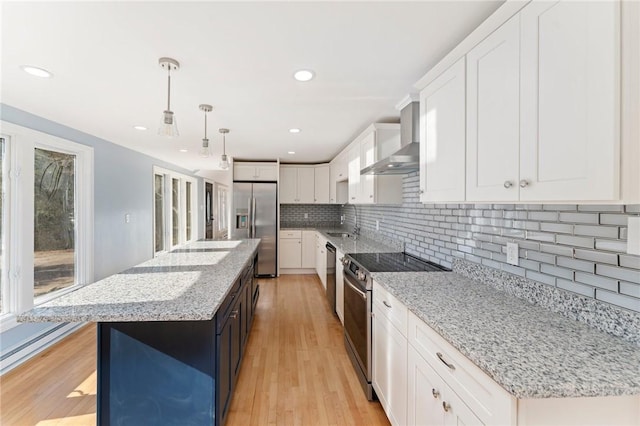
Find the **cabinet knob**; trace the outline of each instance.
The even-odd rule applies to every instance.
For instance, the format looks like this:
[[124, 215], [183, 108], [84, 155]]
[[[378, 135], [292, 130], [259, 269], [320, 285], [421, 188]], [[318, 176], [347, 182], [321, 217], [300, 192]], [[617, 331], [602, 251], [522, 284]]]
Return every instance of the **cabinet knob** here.
[[441, 393], [434, 388], [432, 388], [432, 394], [435, 399], [439, 398], [440, 394]]
[[513, 185], [514, 184], [510, 181], [505, 181], [503, 185], [507, 189], [512, 187]]
[[235, 319], [238, 317], [238, 312], [239, 314], [238, 310], [234, 310], [230, 315], [230, 318]]
[[443, 401], [442, 406], [443, 406], [443, 410], [446, 412], [447, 412], [451, 409], [451, 405], [445, 401]]
[[424, 193], [424, 189], [420, 189], [419, 192], [419, 194], [423, 194]]
[[352, 200], [355, 200], [355, 197], [351, 197]]
[[523, 188], [527, 187], [529, 185], [529, 181], [528, 181], [524, 179], [520, 181], [519, 184], [520, 187]]
[[373, 195], [370, 195], [369, 198], [373, 198]]

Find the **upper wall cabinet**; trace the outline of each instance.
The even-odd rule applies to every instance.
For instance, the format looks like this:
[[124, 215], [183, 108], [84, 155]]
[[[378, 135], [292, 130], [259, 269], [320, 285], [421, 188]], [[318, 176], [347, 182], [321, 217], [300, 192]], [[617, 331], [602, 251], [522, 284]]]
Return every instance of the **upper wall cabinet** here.
[[234, 181], [278, 181], [278, 167], [277, 163], [272, 163], [234, 162], [233, 169], [233, 177]]
[[533, 2], [521, 11], [521, 117], [520, 200], [613, 200], [619, 197], [620, 46], [620, 4], [614, 1], [584, 2], [563, 1], [559, 2]]
[[465, 127], [465, 59], [462, 58], [438, 77], [424, 89], [420, 92], [420, 198], [421, 202], [434, 201], [463, 201], [465, 196]]
[[314, 193], [315, 189], [315, 175], [313, 166], [297, 166], [281, 165], [280, 170], [280, 204], [293, 204], [297, 203], [304, 204], [313, 204], [315, 197]]
[[314, 167], [314, 202], [317, 203], [328, 204], [330, 201], [330, 190], [329, 186], [330, 180], [330, 166], [327, 164], [323, 165], [318, 165]]
[[348, 200], [348, 169], [347, 152], [344, 151], [333, 159], [330, 164], [330, 198], [329, 202], [332, 204], [345, 204]]
[[491, 200], [518, 201], [520, 120], [519, 121], [520, 35], [519, 15], [516, 15], [484, 40], [467, 54], [467, 152], [466, 199], [470, 201]]

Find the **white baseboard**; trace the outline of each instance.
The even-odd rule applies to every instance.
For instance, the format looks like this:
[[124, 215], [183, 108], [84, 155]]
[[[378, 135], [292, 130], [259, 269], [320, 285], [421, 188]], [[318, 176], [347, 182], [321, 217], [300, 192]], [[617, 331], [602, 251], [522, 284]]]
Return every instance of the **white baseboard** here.
[[25, 362], [79, 329], [87, 323], [66, 323], [59, 326], [56, 326], [44, 332], [41, 336], [37, 336], [19, 347], [10, 351], [8, 356], [3, 357], [0, 361], [0, 376], [10, 371]]
[[315, 274], [317, 273], [315, 269], [315, 268], [281, 268], [280, 271], [280, 275], [297, 274], [305, 274], [303, 275], [311, 274]]

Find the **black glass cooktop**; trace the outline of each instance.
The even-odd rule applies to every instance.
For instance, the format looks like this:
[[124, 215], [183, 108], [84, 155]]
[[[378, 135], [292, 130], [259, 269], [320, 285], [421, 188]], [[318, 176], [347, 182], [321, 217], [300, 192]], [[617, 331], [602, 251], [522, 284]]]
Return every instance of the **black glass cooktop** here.
[[394, 252], [396, 253], [363, 253], [349, 254], [348, 256], [352, 258], [358, 264], [369, 272], [436, 272], [448, 271], [450, 270], [431, 262], [422, 260], [404, 253]]

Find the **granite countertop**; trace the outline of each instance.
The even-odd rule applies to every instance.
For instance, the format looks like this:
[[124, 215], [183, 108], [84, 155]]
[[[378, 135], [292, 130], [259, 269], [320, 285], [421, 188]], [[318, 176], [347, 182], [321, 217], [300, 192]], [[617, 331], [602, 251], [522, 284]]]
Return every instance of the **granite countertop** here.
[[19, 322], [115, 322], [211, 320], [213, 316], [247, 263], [257, 251], [259, 239], [246, 240], [198, 241], [155, 258], [122, 272], [85, 286], [37, 307], [18, 316]]
[[520, 299], [487, 285], [453, 272], [430, 273], [408, 272], [404, 273], [372, 273], [374, 280], [394, 295], [416, 315], [515, 397], [520, 398], [583, 397], [640, 394], [640, 348], [634, 344]]

